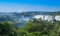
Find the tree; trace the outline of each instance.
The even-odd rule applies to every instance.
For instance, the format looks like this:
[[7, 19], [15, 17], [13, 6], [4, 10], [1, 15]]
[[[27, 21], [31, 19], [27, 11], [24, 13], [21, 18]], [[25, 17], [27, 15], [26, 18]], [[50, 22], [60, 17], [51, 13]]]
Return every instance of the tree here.
[[[2, 21], [4, 22], [0, 22], [0, 35], [4, 36], [8, 36], [11, 32], [12, 31], [14, 30], [12, 30], [10, 25], [11, 25], [13, 24], [9, 24], [8, 21]], [[13, 28], [13, 27], [12, 26], [12, 28]], [[14, 34], [13, 33], [13, 35], [14, 35]]]

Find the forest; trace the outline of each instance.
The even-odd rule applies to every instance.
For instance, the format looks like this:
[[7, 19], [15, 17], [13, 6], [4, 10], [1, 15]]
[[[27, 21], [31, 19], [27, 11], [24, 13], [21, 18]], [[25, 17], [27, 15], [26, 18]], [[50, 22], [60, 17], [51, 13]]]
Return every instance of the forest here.
[[15, 22], [11, 23], [12, 22], [4, 21], [0, 22], [0, 36], [60, 36], [60, 21], [53, 20], [55, 21], [53, 22], [51, 22], [40, 20], [33, 18], [35, 19], [31, 19], [21, 27], [19, 28], [16, 27]]
[[[4, 13], [0, 13], [0, 36], [60, 36], [60, 21], [58, 21], [54, 19], [53, 22], [45, 21], [40, 19], [40, 20], [35, 18], [31, 18], [31, 16], [36, 15], [40, 15], [40, 14], [44, 15], [48, 14], [49, 15], [59, 15], [60, 13], [60, 12], [26, 12], [18, 13], [14, 12], [16, 13], [7, 13], [9, 14]], [[23, 21], [24, 18], [20, 16], [22, 16], [25, 15], [23, 16], [27, 18], [28, 16], [30, 18], [28, 22]], [[20, 25], [17, 26], [17, 24], [20, 24]], [[22, 22], [23, 24], [22, 26], [21, 24]], [[22, 18], [23, 18], [23, 19], [22, 20]], [[19, 26], [21, 27], [18, 27]]]

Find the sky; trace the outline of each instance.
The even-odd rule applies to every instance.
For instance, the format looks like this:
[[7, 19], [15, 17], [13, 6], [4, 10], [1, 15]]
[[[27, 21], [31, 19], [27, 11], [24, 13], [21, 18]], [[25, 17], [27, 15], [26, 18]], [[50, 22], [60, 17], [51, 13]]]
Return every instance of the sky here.
[[60, 0], [0, 0], [0, 12], [19, 12], [32, 11], [60, 11]]

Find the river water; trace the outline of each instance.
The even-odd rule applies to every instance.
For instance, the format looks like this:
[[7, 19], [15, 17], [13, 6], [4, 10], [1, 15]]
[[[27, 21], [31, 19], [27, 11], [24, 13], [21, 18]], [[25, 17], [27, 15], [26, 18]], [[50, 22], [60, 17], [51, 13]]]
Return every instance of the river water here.
[[33, 18], [31, 17], [22, 17], [18, 19], [22, 21], [21, 22], [16, 24], [17, 27], [21, 27], [31, 19], [29, 18]]

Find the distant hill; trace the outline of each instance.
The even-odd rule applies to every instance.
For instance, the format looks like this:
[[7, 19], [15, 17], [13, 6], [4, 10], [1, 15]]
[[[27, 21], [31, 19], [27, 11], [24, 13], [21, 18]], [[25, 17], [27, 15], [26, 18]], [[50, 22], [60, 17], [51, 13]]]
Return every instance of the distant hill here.
[[38, 11], [30, 11], [26, 12], [20, 12], [22, 13], [14, 12], [0, 12], [0, 15], [11, 15], [22, 16], [22, 15], [27, 16], [39, 15], [60, 15], [60, 11], [56, 12], [50, 12]]
[[30, 11], [26, 12], [22, 12], [21, 14], [24, 15], [60, 15], [60, 12], [50, 12], [38, 11]]

